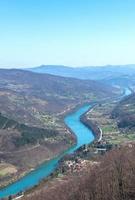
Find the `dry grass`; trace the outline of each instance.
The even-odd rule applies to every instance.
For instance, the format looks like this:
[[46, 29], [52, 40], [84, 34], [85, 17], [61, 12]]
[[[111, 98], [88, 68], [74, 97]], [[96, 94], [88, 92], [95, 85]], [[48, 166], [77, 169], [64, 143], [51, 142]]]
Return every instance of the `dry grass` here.
[[13, 165], [6, 163], [0, 163], [0, 177], [1, 177], [14, 174], [17, 173], [17, 168]]

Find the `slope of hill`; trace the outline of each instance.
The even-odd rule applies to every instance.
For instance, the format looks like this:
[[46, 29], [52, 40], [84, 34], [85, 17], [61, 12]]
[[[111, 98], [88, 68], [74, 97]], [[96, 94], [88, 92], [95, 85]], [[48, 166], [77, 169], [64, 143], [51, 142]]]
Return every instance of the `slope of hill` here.
[[45, 74], [38, 74], [21, 70], [0, 70], [0, 146], [0, 168], [4, 164], [15, 169], [16, 173], [10, 175], [4, 171], [2, 176], [0, 176], [0, 184], [6, 183], [12, 178], [14, 179], [38, 165], [46, 160], [51, 158], [58, 154], [69, 147], [75, 142], [75, 138], [68, 131], [65, 127], [63, 120], [63, 115], [73, 107], [79, 104], [113, 96], [116, 95], [116, 90], [94, 81], [82, 80], [70, 78], [66, 78]]
[[112, 113], [112, 117], [115, 118], [117, 118], [118, 123], [118, 127], [123, 129], [127, 128], [126, 129], [130, 130], [130, 132], [133, 132], [133, 129], [135, 132], [135, 93], [131, 94], [131, 95], [127, 97], [118, 104], [115, 108]]
[[12, 119], [6, 117], [0, 114], [0, 186], [5, 185], [17, 179], [24, 174], [34, 168], [41, 163], [53, 157], [61, 152], [72, 144], [74, 143], [75, 139], [72, 135], [68, 134], [64, 127], [61, 125], [55, 127], [49, 128], [44, 124], [44, 128], [41, 128], [20, 123]]
[[49, 113], [56, 113], [61, 112], [71, 105], [76, 104], [81, 102], [90, 101], [96, 100], [100, 98], [104, 98], [113, 95], [113, 90], [103, 84], [93, 81], [88, 80], [82, 81], [76, 79], [70, 78], [66, 78], [44, 74], [38, 74], [30, 72], [18, 70], [0, 70], [0, 107], [1, 113], [6, 115], [10, 117], [23, 123], [29, 123], [33, 124], [38, 125], [37, 120], [41, 126], [42, 115]]
[[24, 197], [23, 200], [31, 200], [29, 199], [37, 200], [53, 200], [55, 195], [55, 200], [60, 200], [58, 199], [67, 200], [124, 200], [135, 200], [135, 163], [134, 158], [135, 150], [135, 146], [133, 143], [130, 147], [126, 146], [122, 147], [123, 148], [113, 150], [109, 152], [105, 155], [97, 160], [97, 165], [88, 167], [84, 169], [82, 173], [78, 173], [73, 175], [63, 177], [53, 181], [49, 185], [47, 184], [42, 187], [34, 192], [32, 192]]

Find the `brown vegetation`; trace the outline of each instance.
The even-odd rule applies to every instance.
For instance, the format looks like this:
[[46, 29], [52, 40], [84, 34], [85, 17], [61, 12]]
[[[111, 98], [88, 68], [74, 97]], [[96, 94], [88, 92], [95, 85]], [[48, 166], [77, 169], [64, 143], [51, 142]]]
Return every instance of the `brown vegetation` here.
[[135, 161], [134, 157], [135, 153], [135, 145], [131, 144], [129, 146], [125, 146], [120, 149], [115, 149], [109, 152], [105, 155], [99, 159], [100, 165], [84, 170], [83, 174], [79, 174], [76, 176], [68, 177], [67, 181], [64, 179], [60, 181], [55, 181], [50, 188], [45, 186], [41, 189], [25, 197], [24, 200], [30, 200], [28, 199], [37, 200], [76, 200], [135, 200]]
[[112, 113], [112, 117], [115, 118], [117, 118], [118, 122], [119, 129], [120, 128], [131, 128], [129, 129], [135, 128], [135, 93], [132, 94], [123, 99], [115, 108]]
[[[115, 89], [110, 90], [110, 88], [95, 81], [85, 81], [72, 78], [66, 78], [45, 74], [38, 74], [26, 71], [16, 69], [12, 70], [0, 69], [0, 162], [3, 162], [14, 165], [17, 169], [17, 175], [24, 174], [43, 162], [59, 154], [74, 144], [75, 138], [67, 129], [63, 121], [63, 115], [72, 108], [79, 104], [84, 103], [90, 99], [92, 101], [99, 98], [99, 97], [104, 98], [108, 96], [115, 96]], [[3, 177], [0, 181], [3, 185]], [[12, 177], [8, 177], [9, 180]]]
[[26, 71], [18, 70], [4, 70], [0, 69], [0, 107], [1, 113], [6, 115], [13, 119], [18, 120], [22, 123], [27, 123], [36, 125], [43, 126], [41, 119], [46, 113], [52, 114], [57, 113], [62, 111], [70, 105], [91, 100], [91, 101], [100, 98], [108, 97], [109, 96], [113, 96], [116, 91], [113, 87], [111, 90], [108, 86], [94, 81], [86, 80], [82, 80], [71, 78], [66, 78], [45, 74], [39, 74]]

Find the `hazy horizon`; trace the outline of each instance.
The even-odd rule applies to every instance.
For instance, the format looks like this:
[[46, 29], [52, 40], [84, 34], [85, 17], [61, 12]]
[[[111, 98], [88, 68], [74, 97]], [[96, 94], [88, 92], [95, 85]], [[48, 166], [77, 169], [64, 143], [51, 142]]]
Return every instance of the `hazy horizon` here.
[[44, 0], [25, 0], [21, 1], [15, 0], [5, 0], [0, 2], [0, 24], [1, 22], [0, 31], [1, 35], [0, 54], [0, 68], [13, 68], [39, 66], [43, 63], [45, 65], [51, 64], [58, 65], [62, 63], [66, 66], [92, 66], [115, 65], [125, 65], [129, 63], [135, 63], [135, 59], [134, 55], [135, 49], [135, 29], [134, 25], [135, 17], [135, 1], [131, 0], [109, 0], [97, 0], [93, 1], [85, 0], [86, 1], [78, 0], [67, 0], [63, 1], [59, 0], [55, 1], [55, 0], [50, 1]]
[[95, 65], [91, 66], [93, 65], [81, 66], [70, 66], [59, 64], [60, 65], [50, 64], [40, 64], [42, 65], [34, 66], [19, 66], [9, 67], [11, 66], [7, 67], [8, 66], [2, 67], [0, 65], [0, 69], [23, 69], [34, 68], [48, 66], [61, 67], [76, 68], [82, 68], [93, 67], [97, 68], [95, 67], [109, 67], [107, 68], [112, 67], [116, 67], [114, 66], [118, 67], [116, 66], [123, 67], [128, 67], [126, 66], [131, 67], [135, 67], [135, 64], [126, 64], [120, 65], [122, 64], [114, 65], [109, 65], [111, 64], [105, 65], [97, 65], [93, 66]]

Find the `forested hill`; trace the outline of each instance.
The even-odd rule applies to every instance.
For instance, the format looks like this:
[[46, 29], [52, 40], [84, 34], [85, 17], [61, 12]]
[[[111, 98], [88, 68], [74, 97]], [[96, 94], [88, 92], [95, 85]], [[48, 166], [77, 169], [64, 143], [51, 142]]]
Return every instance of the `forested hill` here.
[[56, 113], [61, 112], [69, 106], [80, 102], [91, 101], [107, 97], [114, 95], [115, 89], [109, 87], [103, 84], [99, 83], [95, 81], [74, 79], [75, 78], [66, 78], [45, 74], [39, 74], [21, 70], [0, 70], [0, 111], [5, 115], [16, 120], [20, 120], [21, 122], [34, 123], [40, 118], [40, 114], [44, 114], [45, 112], [50, 113]]
[[132, 94], [123, 99], [115, 108], [112, 113], [112, 117], [117, 118], [119, 128], [122, 128], [135, 129], [135, 93]]

